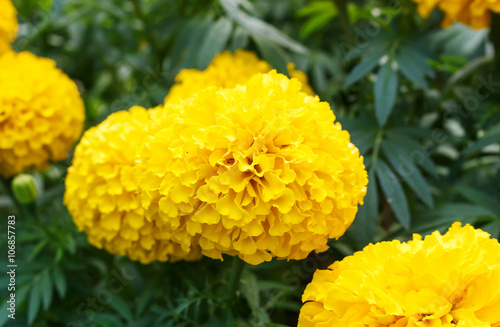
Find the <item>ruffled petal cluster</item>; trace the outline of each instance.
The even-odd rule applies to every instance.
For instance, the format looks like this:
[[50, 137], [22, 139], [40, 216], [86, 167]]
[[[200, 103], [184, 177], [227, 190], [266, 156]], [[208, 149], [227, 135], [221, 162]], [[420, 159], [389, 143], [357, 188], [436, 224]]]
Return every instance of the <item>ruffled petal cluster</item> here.
[[395, 241], [368, 245], [364, 250], [331, 265], [328, 270], [318, 270], [304, 292], [302, 299], [305, 303], [300, 313], [299, 326], [344, 326], [348, 327], [379, 326], [405, 327], [416, 326], [449, 327], [453, 326], [470, 327], [493, 327], [500, 326], [500, 245], [496, 239], [491, 239], [489, 234], [468, 225], [461, 227], [461, 223], [455, 223], [444, 236], [437, 232], [424, 238], [415, 234], [413, 240], [406, 243]]
[[51, 161], [58, 161], [66, 158], [69, 150], [82, 133], [84, 119], [84, 106], [75, 83], [57, 67], [53, 60], [36, 56], [28, 52], [18, 53], [8, 52], [0, 57], [0, 174], [9, 177], [32, 168], [43, 169], [47, 167]]
[[427, 18], [436, 6], [445, 13], [445, 17], [442, 23], [443, 28], [449, 27], [452, 23], [457, 21], [476, 29], [480, 29], [489, 27], [491, 23], [491, 12], [500, 13], [500, 0], [412, 0], [418, 4], [418, 12], [422, 17]]
[[18, 27], [17, 16], [16, 18], [17, 12], [11, 1], [12, 0], [0, 0], [0, 55], [6, 52], [11, 50], [10, 43], [16, 39], [16, 32]]
[[135, 172], [138, 180], [138, 192], [147, 217], [171, 233], [174, 239], [186, 250], [198, 244], [206, 256], [222, 259], [222, 254], [237, 255], [246, 262], [256, 264], [273, 259], [303, 259], [312, 251], [326, 251], [328, 238], [339, 238], [352, 222], [366, 192], [367, 175], [360, 152], [350, 141], [349, 133], [341, 128], [328, 104], [301, 92], [301, 82], [273, 72], [255, 75], [243, 86], [221, 90], [215, 87], [202, 90], [189, 99], [168, 104], [149, 125], [148, 136], [144, 143]]
[[[237, 49], [233, 55], [229, 50], [216, 55], [210, 64], [203, 72], [195, 69], [184, 69], [177, 75], [175, 79], [177, 83], [173, 85], [169, 93], [165, 99], [165, 103], [181, 99], [187, 98], [193, 95], [199, 90], [208, 87], [215, 87], [223, 89], [232, 88], [238, 85], [243, 85], [254, 75], [260, 73], [266, 73], [272, 70], [271, 66], [267, 62], [260, 60], [253, 52]], [[287, 67], [291, 77], [297, 78], [302, 84], [302, 91], [310, 95], [315, 94], [308, 83], [307, 75], [300, 71], [296, 70], [293, 64], [289, 63]]]
[[128, 255], [131, 259], [146, 263], [157, 261], [196, 260], [202, 255], [198, 249], [184, 251], [178, 244], [170, 242], [170, 233], [159, 229], [154, 222], [145, 219], [142, 207], [136, 196], [136, 186], [133, 174], [133, 169], [138, 151], [142, 145], [148, 121], [154, 116], [157, 109], [147, 110], [141, 107], [133, 107], [128, 111], [123, 111], [112, 114], [101, 124], [86, 131], [75, 151], [73, 162], [68, 171], [64, 201], [78, 228], [86, 232], [90, 243], [99, 248], [103, 248], [113, 254]]

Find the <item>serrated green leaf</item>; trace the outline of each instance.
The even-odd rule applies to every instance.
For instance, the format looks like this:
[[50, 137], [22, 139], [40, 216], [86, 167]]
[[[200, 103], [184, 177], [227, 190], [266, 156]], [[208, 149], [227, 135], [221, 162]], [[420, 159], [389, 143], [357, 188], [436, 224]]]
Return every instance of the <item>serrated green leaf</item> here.
[[498, 199], [494, 199], [487, 194], [462, 184], [456, 187], [457, 191], [468, 200], [485, 208], [486, 208], [500, 216], [500, 208]]
[[241, 26], [237, 26], [234, 30], [233, 34], [231, 38], [230, 47], [230, 51], [234, 52], [238, 49], [242, 49], [247, 47], [249, 39], [249, 35], [247, 31], [243, 28]]
[[489, 210], [481, 206], [459, 203], [447, 203], [432, 210], [427, 210], [417, 213], [412, 225], [412, 231], [419, 232], [435, 229], [444, 225], [449, 225], [456, 221], [468, 222], [472, 222], [479, 217], [494, 216], [495, 214]]
[[347, 232], [356, 242], [357, 249], [361, 249], [375, 239], [376, 229], [378, 222], [378, 212], [379, 201], [376, 177], [371, 169], [368, 178], [369, 182], [367, 187], [367, 191], [363, 205], [359, 207], [356, 217], [352, 225]]
[[377, 179], [379, 182], [387, 200], [393, 210], [395, 215], [398, 220], [406, 229], [410, 229], [410, 214], [405, 193], [397, 177], [387, 164], [381, 160], [378, 160], [375, 168]]
[[40, 283], [36, 283], [33, 287], [29, 295], [28, 307], [27, 316], [28, 325], [31, 325], [34, 321], [35, 319], [38, 314], [41, 304], [41, 285]]
[[396, 132], [392, 130], [388, 130], [385, 135], [386, 135], [388, 139], [392, 140], [396, 151], [405, 157], [409, 159], [411, 163], [415, 165], [419, 165], [434, 177], [436, 178], [438, 174], [436, 167], [428, 155], [427, 152], [411, 139], [406, 136], [404, 132]]
[[256, 44], [262, 54], [263, 59], [264, 59], [270, 63], [272, 67], [276, 69], [280, 73], [284, 74], [288, 76], [287, 64], [286, 55], [281, 48], [277, 47], [276, 45], [269, 42], [263, 39], [258, 36], [252, 35], [252, 38]]
[[50, 276], [49, 271], [45, 271], [42, 276], [40, 281], [42, 297], [44, 310], [47, 310], [52, 302], [53, 292], [53, 287], [52, 280]]
[[357, 65], [356, 65], [348, 76], [344, 84], [346, 88], [353, 84], [369, 73], [378, 63], [387, 51], [385, 48], [376, 51], [364, 59]]
[[396, 72], [392, 68], [392, 61], [390, 60], [382, 67], [381, 67], [377, 75], [377, 79], [374, 84], [375, 104], [375, 108], [377, 120], [380, 126], [384, 126], [394, 106], [396, 98], [398, 84], [398, 80]]
[[143, 312], [151, 298], [153, 294], [154, 290], [153, 288], [148, 288], [146, 291], [142, 292], [142, 293], [139, 298], [137, 304], [137, 308], [136, 310], [137, 316], [141, 316]]
[[500, 235], [500, 220], [494, 220], [482, 226], [481, 227], [480, 229], [488, 233], [493, 237], [498, 239]]
[[332, 20], [336, 17], [337, 13], [336, 11], [327, 11], [311, 18], [305, 22], [302, 26], [300, 30], [299, 35], [302, 39], [306, 38], [315, 32], [319, 30], [328, 24]]
[[423, 72], [417, 69], [416, 65], [408, 55], [404, 52], [398, 51], [396, 55], [395, 59], [400, 69], [404, 76], [421, 88], [426, 89], [428, 88], [427, 82], [423, 76]]
[[116, 294], [113, 294], [111, 302], [110, 301], [110, 306], [115, 309], [118, 313], [118, 314], [124, 318], [129, 322], [133, 322], [133, 316], [132, 312], [130, 308], [124, 300]]
[[424, 178], [416, 165], [412, 164], [408, 158], [396, 150], [397, 148], [392, 140], [384, 140], [381, 145], [381, 149], [389, 162], [396, 172], [400, 175], [402, 179], [414, 192], [428, 207], [433, 207], [433, 200], [429, 190], [429, 188]]
[[221, 0], [220, 2], [228, 15], [230, 17], [236, 22], [247, 29], [249, 33], [260, 39], [264, 39], [272, 43], [286, 48], [297, 53], [307, 53], [308, 49], [291, 38], [272, 25], [265, 22], [258, 18], [250, 16], [244, 12], [239, 8], [237, 3], [231, 0]]
[[224, 18], [220, 18], [210, 29], [204, 38], [202, 43], [198, 54], [197, 63], [198, 67], [207, 67], [212, 60], [215, 55], [223, 50], [228, 40], [232, 30], [232, 23], [228, 19]]
[[407, 45], [399, 48], [399, 54], [407, 58], [411, 62], [412, 62], [416, 69], [420, 71], [425, 75], [433, 78], [435, 75], [434, 71], [430, 65], [427, 61], [427, 57], [423, 54], [421, 52], [420, 48], [412, 44]]
[[66, 293], [66, 280], [59, 266], [55, 266], [53, 270], [52, 271], [52, 276], [57, 290], [61, 298], [64, 298]]

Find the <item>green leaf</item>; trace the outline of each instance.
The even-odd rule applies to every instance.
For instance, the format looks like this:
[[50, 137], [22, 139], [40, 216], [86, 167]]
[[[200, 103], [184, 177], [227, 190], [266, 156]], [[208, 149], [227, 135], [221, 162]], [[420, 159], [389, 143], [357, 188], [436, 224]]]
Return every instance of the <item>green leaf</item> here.
[[52, 276], [57, 290], [61, 298], [65, 298], [66, 288], [66, 280], [64, 275], [59, 267], [60, 266], [55, 266], [53, 270], [52, 271]]
[[388, 130], [386, 133], [387, 138], [393, 141], [392, 145], [394, 146], [396, 151], [409, 160], [412, 165], [421, 165], [423, 169], [436, 178], [438, 174], [436, 167], [430, 158], [427, 152], [411, 139], [406, 136], [404, 132], [397, 132], [393, 130]]
[[381, 67], [377, 75], [377, 79], [374, 84], [375, 104], [375, 108], [377, 120], [380, 126], [384, 126], [392, 110], [395, 103], [398, 83], [397, 74], [392, 68], [392, 60], [390, 60], [382, 67]]
[[237, 26], [234, 30], [231, 40], [230, 47], [230, 51], [234, 52], [235, 50], [240, 49], [246, 48], [248, 44], [249, 39], [249, 35], [247, 31], [243, 28], [241, 26]]
[[359, 80], [363, 77], [367, 75], [377, 65], [380, 60], [386, 53], [387, 49], [383, 48], [376, 51], [367, 57], [354, 67], [352, 71], [348, 76], [344, 84], [344, 87], [348, 87]]
[[131, 322], [133, 321], [133, 315], [130, 308], [124, 300], [116, 294], [113, 294], [111, 303], [110, 304], [120, 315], [128, 321]]
[[457, 191], [468, 200], [474, 203], [484, 207], [500, 216], [500, 207], [497, 199], [492, 198], [487, 194], [474, 189], [462, 184], [456, 187]]
[[48, 270], [46, 270], [43, 274], [39, 283], [40, 283], [42, 297], [44, 310], [46, 310], [49, 308], [52, 301], [53, 293], [53, 286], [51, 278]]
[[398, 221], [408, 230], [410, 226], [410, 213], [404, 191], [397, 177], [391, 169], [382, 160], [378, 160], [375, 169], [377, 176], [377, 178], [386, 197], [387, 201], [391, 206]]
[[337, 11], [327, 11], [322, 13], [307, 20], [302, 26], [300, 30], [299, 35], [302, 39], [306, 38], [314, 32], [318, 31], [329, 23], [333, 18], [337, 16]]
[[283, 50], [274, 44], [262, 39], [258, 36], [252, 35], [252, 38], [256, 44], [262, 54], [263, 58], [270, 63], [273, 68], [274, 68], [280, 73], [284, 74], [288, 76], [287, 64], [286, 55]]
[[500, 132], [495, 134], [484, 137], [480, 139], [472, 145], [467, 148], [467, 149], [463, 151], [463, 154], [469, 154], [482, 149], [483, 148], [491, 144], [500, 142]]
[[428, 88], [427, 82], [423, 76], [423, 72], [417, 69], [417, 67], [413, 61], [411, 57], [408, 56], [406, 52], [397, 51], [399, 52], [396, 55], [395, 59], [401, 71], [407, 78], [418, 86], [424, 89]]
[[430, 65], [427, 61], [427, 57], [421, 53], [421, 49], [413, 44], [408, 44], [410, 45], [404, 46], [399, 48], [399, 52], [400, 56], [406, 57], [408, 61], [412, 62], [414, 66], [417, 70], [422, 72], [423, 74], [432, 78], [435, 76], [434, 71]]
[[374, 241], [378, 222], [378, 211], [379, 202], [376, 177], [371, 169], [368, 178], [369, 182], [367, 188], [367, 192], [364, 199], [364, 203], [359, 209], [355, 219], [352, 225], [347, 231], [351, 238], [355, 240], [357, 248], [361, 249], [369, 243]]
[[402, 179], [414, 192], [428, 207], [433, 207], [433, 200], [426, 182], [419, 169], [415, 165], [411, 163], [409, 159], [401, 153], [397, 151], [397, 148], [392, 140], [384, 140], [381, 145], [381, 149], [389, 162], [396, 172], [400, 175]]
[[493, 220], [493, 221], [482, 226], [481, 227], [480, 229], [488, 233], [493, 237], [498, 239], [500, 234], [500, 220]]
[[224, 18], [220, 18], [210, 29], [206, 35], [200, 47], [197, 60], [198, 67], [207, 67], [212, 60], [215, 55], [223, 50], [228, 40], [232, 30], [232, 23], [228, 19]]
[[34, 321], [39, 311], [41, 303], [41, 283], [36, 283], [31, 291], [29, 296], [28, 307], [27, 315], [28, 325], [31, 325]]
[[136, 310], [137, 316], [141, 316], [149, 301], [150, 301], [154, 291], [154, 289], [150, 287], [141, 294], [138, 300], [137, 304], [137, 308]]
[[474, 222], [478, 217], [494, 216], [495, 214], [489, 210], [481, 206], [461, 203], [448, 203], [438, 207], [433, 210], [427, 210], [417, 213], [413, 222], [412, 227], [412, 232], [419, 232], [436, 229], [441, 226], [451, 224], [456, 221], [469, 222]]
[[232, 18], [236, 22], [247, 29], [249, 33], [260, 39], [265, 39], [269, 42], [279, 45], [297, 53], [307, 53], [308, 49], [291, 38], [272, 25], [265, 22], [258, 18], [250, 16], [241, 10], [236, 2], [232, 0], [221, 0], [220, 3], [224, 8], [228, 16]]

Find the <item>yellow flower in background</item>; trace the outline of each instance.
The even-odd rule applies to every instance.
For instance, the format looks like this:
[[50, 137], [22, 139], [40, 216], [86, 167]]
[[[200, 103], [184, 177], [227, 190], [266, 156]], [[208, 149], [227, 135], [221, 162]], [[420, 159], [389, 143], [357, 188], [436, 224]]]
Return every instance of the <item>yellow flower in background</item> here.
[[10, 43], [14, 41], [16, 37], [16, 32], [18, 27], [17, 18], [17, 12], [15, 8], [10, 0], [0, 0], [0, 55], [6, 52], [11, 50]]
[[500, 0], [420, 0], [412, 0], [418, 4], [418, 12], [422, 17], [427, 18], [436, 6], [445, 13], [445, 17], [441, 25], [446, 28], [450, 26], [453, 22], [457, 21], [476, 29], [480, 29], [489, 27], [491, 23], [491, 11], [498, 13], [500, 12]]
[[237, 255], [247, 263], [258, 264], [276, 257], [280, 259], [303, 259], [312, 251], [326, 251], [328, 239], [341, 237], [352, 222], [366, 192], [367, 175], [360, 152], [350, 141], [349, 133], [341, 128], [328, 104], [303, 93], [299, 81], [274, 72], [257, 75], [251, 78], [246, 85], [224, 90], [208, 88], [183, 101], [167, 104], [150, 126], [136, 169], [140, 199], [149, 220], [163, 222], [162, 228], [172, 233], [172, 237], [187, 250], [198, 243], [205, 256], [222, 259], [222, 254]]
[[133, 107], [128, 111], [123, 111], [112, 114], [101, 124], [86, 131], [75, 151], [73, 162], [68, 171], [64, 201], [78, 228], [86, 232], [90, 244], [114, 254], [126, 255], [143, 263], [158, 261], [196, 260], [201, 257], [200, 250], [185, 251], [177, 244], [170, 242], [170, 234], [159, 229], [154, 222], [148, 221], [144, 218], [143, 209], [136, 196], [136, 186], [133, 176], [133, 167], [136, 160], [137, 150], [141, 147], [146, 131], [146, 125], [157, 109], [147, 110], [141, 107]]
[[420, 235], [415, 234], [413, 240], [403, 244], [397, 240], [369, 245], [359, 252], [331, 265], [328, 270], [319, 270], [315, 273], [312, 281], [307, 287], [302, 298], [305, 303], [300, 313], [298, 327], [313, 326], [402, 326], [440, 326], [489, 327], [500, 326], [500, 245], [496, 239], [491, 239], [489, 234], [468, 225], [461, 227], [461, 223], [455, 223], [446, 234], [442, 235], [437, 231], [423, 239]]
[[47, 168], [51, 161], [58, 161], [66, 158], [70, 149], [81, 134], [84, 121], [84, 106], [75, 83], [57, 67], [52, 59], [38, 57], [28, 52], [18, 53], [8, 52], [0, 57], [0, 174], [6, 178], [33, 168], [38, 170]]
[[[272, 70], [271, 66], [266, 62], [259, 59], [253, 52], [237, 49], [233, 55], [229, 50], [216, 55], [210, 64], [203, 72], [195, 69], [184, 69], [177, 75], [175, 79], [177, 83], [173, 85], [165, 99], [165, 103], [171, 102], [174, 99], [183, 99], [192, 96], [201, 89], [212, 86], [217, 87], [222, 89], [229, 88], [244, 84], [254, 75], [260, 73], [266, 73]], [[302, 91], [314, 96], [314, 92], [308, 84], [307, 75], [300, 71], [296, 70], [293, 64], [289, 63], [287, 67], [291, 77], [297, 78], [302, 84]]]

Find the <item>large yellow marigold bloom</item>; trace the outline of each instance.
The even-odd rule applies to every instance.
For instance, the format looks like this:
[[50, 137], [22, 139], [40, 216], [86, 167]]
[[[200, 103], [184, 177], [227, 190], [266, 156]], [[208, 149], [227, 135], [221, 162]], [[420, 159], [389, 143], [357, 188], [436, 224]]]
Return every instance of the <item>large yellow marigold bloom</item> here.
[[[266, 62], [259, 59], [253, 52], [237, 49], [233, 55], [229, 50], [216, 55], [210, 64], [203, 72], [196, 69], [184, 69], [176, 76], [175, 80], [177, 83], [173, 85], [165, 99], [165, 104], [175, 99], [184, 99], [193, 95], [201, 89], [212, 86], [223, 89], [245, 84], [254, 75], [260, 73], [267, 73], [272, 70], [271, 66]], [[290, 76], [298, 79], [302, 84], [302, 90], [310, 95], [314, 95], [314, 91], [311, 88], [308, 83], [307, 75], [300, 71], [296, 70], [293, 64], [289, 63], [287, 66]]]
[[103, 248], [113, 254], [128, 255], [131, 259], [147, 263], [156, 260], [160, 261], [193, 260], [201, 257], [200, 250], [185, 251], [177, 244], [170, 242], [170, 233], [159, 230], [154, 222], [148, 221], [144, 218], [143, 209], [136, 195], [136, 186], [133, 176], [133, 168], [138, 150], [141, 146], [146, 132], [145, 128], [151, 116], [155, 116], [156, 109], [149, 111], [141, 107], [133, 107], [128, 111], [123, 111], [112, 114], [101, 124], [86, 131], [76, 149], [72, 165], [68, 171], [64, 201], [78, 228], [86, 232], [90, 243], [99, 248]]
[[444, 236], [437, 232], [424, 238], [415, 234], [413, 240], [406, 243], [395, 241], [368, 245], [364, 250], [331, 265], [328, 270], [318, 270], [304, 292], [302, 299], [305, 303], [299, 317], [299, 327], [312, 326], [333, 326], [362, 327], [366, 326], [417, 327], [431, 326], [492, 327], [500, 326], [500, 245], [496, 239], [491, 239], [489, 234], [468, 225], [461, 227], [461, 223], [455, 223]]
[[69, 150], [81, 134], [84, 121], [84, 106], [75, 83], [64, 74], [61, 70], [57, 69], [54, 60], [38, 57], [28, 52], [18, 53], [8, 52], [0, 57], [0, 174], [8, 177], [32, 168], [43, 169], [47, 167], [51, 161], [58, 161], [66, 158]]
[[222, 258], [221, 254], [237, 255], [248, 263], [257, 264], [275, 257], [282, 259], [303, 259], [312, 251], [326, 251], [328, 238], [339, 238], [352, 222], [366, 192], [367, 174], [358, 150], [350, 141], [349, 133], [341, 128], [328, 104], [303, 93], [299, 81], [274, 72], [253, 76], [246, 85], [232, 89], [220, 90], [214, 87], [203, 90], [185, 101], [166, 105], [163, 115], [151, 123], [137, 169], [140, 197], [149, 219], [164, 221], [164, 228], [172, 232], [173, 237], [187, 249], [194, 244], [199, 244], [204, 255], [214, 258]]
[[443, 28], [449, 27], [453, 22], [457, 21], [470, 26], [475, 29], [480, 29], [489, 27], [491, 22], [491, 11], [498, 13], [500, 12], [500, 0], [412, 0], [418, 4], [418, 8], [419, 14], [426, 19], [437, 5], [445, 13], [445, 17], [442, 23]]
[[12, 0], [0, 0], [0, 55], [5, 52], [11, 50], [10, 43], [14, 41], [16, 37], [16, 33], [18, 25], [16, 16], [17, 12], [11, 1]]

